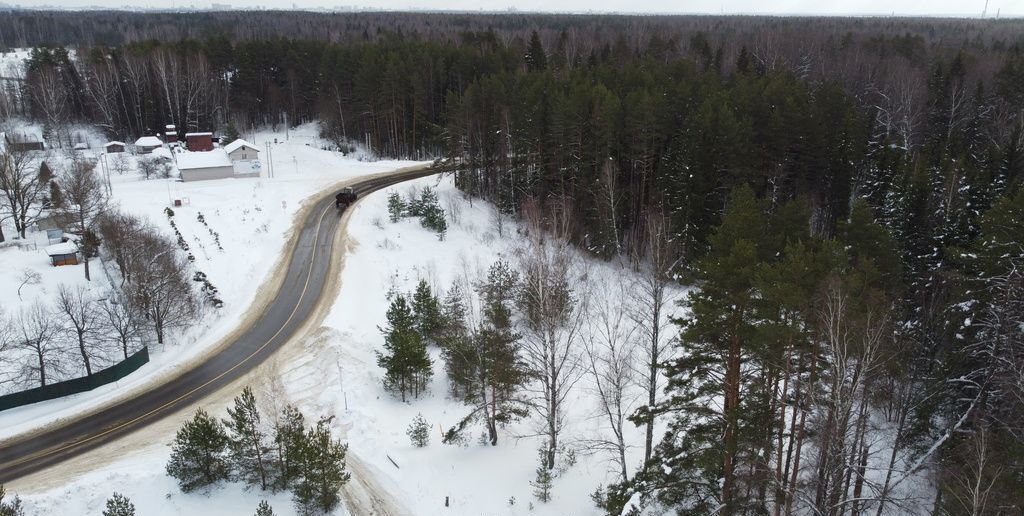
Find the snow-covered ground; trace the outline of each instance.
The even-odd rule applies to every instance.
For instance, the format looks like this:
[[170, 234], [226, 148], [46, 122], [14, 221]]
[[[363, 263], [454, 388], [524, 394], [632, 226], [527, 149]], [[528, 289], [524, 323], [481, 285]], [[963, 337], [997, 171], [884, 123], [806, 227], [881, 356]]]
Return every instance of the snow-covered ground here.
[[[444, 241], [422, 228], [416, 218], [389, 223], [384, 194], [375, 196], [358, 206], [349, 227], [349, 236], [359, 244], [346, 261], [339, 298], [324, 324], [332, 330], [325, 351], [331, 359], [322, 360], [322, 376], [334, 375], [339, 388], [322, 389], [310, 403], [336, 411], [346, 428], [351, 451], [391, 479], [392, 492], [417, 514], [597, 514], [589, 495], [600, 485], [616, 480], [610, 454], [588, 451], [583, 442], [607, 436], [589, 376], [584, 376], [570, 395], [563, 443], [576, 454], [576, 464], [566, 468], [554, 482], [553, 500], [545, 505], [535, 500], [530, 482], [534, 479], [542, 437], [530, 437], [538, 432], [538, 420], [526, 418], [503, 429], [496, 447], [479, 443], [482, 425], [469, 432], [470, 442], [464, 446], [440, 444], [440, 432], [457, 424], [469, 411], [469, 407], [448, 397], [447, 380], [439, 350], [433, 350], [434, 374], [428, 397], [404, 404], [381, 388], [382, 371], [376, 365], [375, 351], [383, 349], [383, 338], [377, 327], [383, 323], [389, 289], [410, 293], [423, 278], [441, 295], [463, 274], [479, 279], [491, 264], [501, 259], [515, 266], [520, 243], [515, 223], [506, 220], [501, 237], [496, 234], [491, 205], [477, 201], [470, 205], [447, 179], [428, 178], [392, 188], [404, 194], [411, 188], [436, 187], [442, 207], [459, 213]], [[615, 278], [629, 277], [632, 272], [617, 265], [583, 259], [587, 261], [591, 298], [620, 295]], [[433, 427], [431, 446], [417, 449], [411, 445], [405, 430], [419, 412]], [[627, 422], [627, 440], [634, 447], [627, 456], [632, 471], [640, 462], [643, 441], [642, 430]], [[284, 381], [288, 388], [298, 388], [299, 381]], [[452, 508], [443, 507], [447, 495]], [[401, 469], [390, 464], [389, 455]]]
[[[68, 417], [108, 401], [115, 395], [124, 394], [144, 385], [161, 375], [169, 374], [204, 352], [233, 330], [255, 297], [258, 289], [281, 255], [295, 215], [306, 199], [337, 182], [363, 175], [391, 170], [412, 164], [400, 161], [360, 161], [322, 150], [315, 125], [309, 124], [290, 131], [287, 141], [283, 135], [267, 132], [254, 134], [258, 146], [277, 137], [279, 142], [273, 149], [275, 178], [228, 179], [185, 183], [162, 179], [142, 180], [133, 170], [123, 175], [111, 173], [112, 201], [119, 209], [146, 217], [156, 227], [170, 235], [172, 231], [163, 210], [176, 199], [184, 205], [175, 208], [175, 221], [196, 257], [195, 268], [204, 272], [218, 289], [225, 304], [220, 310], [210, 310], [197, 326], [173, 337], [165, 346], [151, 348], [151, 362], [121, 381], [89, 392], [0, 412], [0, 439]], [[20, 284], [19, 278], [25, 268], [36, 270], [43, 279], [38, 285], [25, 285], [20, 300], [13, 288], [5, 288], [0, 294], [0, 303], [9, 314], [33, 299], [52, 299], [59, 284], [85, 283], [81, 266], [51, 267], [44, 251], [45, 234], [31, 234], [33, 241], [44, 240], [34, 248], [30, 246], [0, 248], [0, 281], [5, 285]], [[93, 288], [110, 288], [98, 259], [92, 262], [94, 274]], [[223, 252], [218, 249], [211, 231], [218, 233]], [[196, 219], [202, 212], [208, 227]], [[5, 227], [5, 235], [13, 235], [12, 228]], [[267, 169], [266, 156], [260, 156]]]
[[[433, 349], [434, 377], [427, 396], [405, 404], [383, 390], [375, 353], [384, 343], [378, 327], [384, 324], [388, 290], [409, 292], [422, 277], [443, 293], [460, 274], [482, 272], [498, 258], [515, 264], [516, 227], [506, 220], [503, 237], [495, 233], [491, 206], [477, 201], [470, 204], [453, 186], [450, 179], [425, 178], [391, 188], [404, 194], [412, 188], [436, 187], [443, 208], [456, 215], [443, 242], [413, 219], [390, 223], [386, 207], [387, 190], [370, 195], [357, 205], [348, 224], [349, 252], [345, 258], [339, 295], [324, 324], [303, 342], [281, 352], [269, 374], [253, 375], [257, 393], [266, 390], [267, 377], [312, 419], [325, 414], [337, 414], [341, 437], [349, 443], [354, 483], [367, 476], [405, 514], [484, 514], [598, 514], [589, 496], [599, 485], [616, 480], [610, 455], [588, 451], [582, 443], [605, 433], [589, 378], [584, 377], [574, 389], [562, 442], [577, 452], [575, 464], [565, 467], [554, 481], [553, 500], [545, 505], [535, 500], [530, 482], [534, 478], [541, 437], [535, 437], [537, 420], [528, 418], [502, 429], [498, 446], [481, 445], [476, 438], [482, 428], [472, 430], [466, 445], [441, 445], [440, 433], [467, 415], [468, 407], [448, 396], [446, 375], [439, 350]], [[44, 513], [67, 513], [99, 507], [114, 488], [131, 497], [142, 515], [184, 514], [198, 509], [207, 514], [249, 514], [261, 498], [269, 498], [277, 514], [293, 514], [288, 493], [271, 496], [232, 484], [207, 494], [182, 494], [162, 472], [170, 453], [164, 440], [62, 486], [25, 496], [29, 508]], [[612, 277], [629, 281], [631, 272], [614, 264], [587, 260], [592, 285], [610, 285]], [[416, 414], [421, 413], [433, 427], [430, 446], [413, 448], [405, 431]], [[629, 463], [634, 470], [642, 454], [642, 432], [628, 423]], [[210, 276], [225, 292], [239, 285]], [[225, 406], [205, 406], [208, 410], [223, 416]], [[597, 289], [594, 295], [617, 295], [613, 291]], [[239, 217], [239, 213], [221, 210], [221, 216]], [[443, 506], [447, 496], [451, 507]]]

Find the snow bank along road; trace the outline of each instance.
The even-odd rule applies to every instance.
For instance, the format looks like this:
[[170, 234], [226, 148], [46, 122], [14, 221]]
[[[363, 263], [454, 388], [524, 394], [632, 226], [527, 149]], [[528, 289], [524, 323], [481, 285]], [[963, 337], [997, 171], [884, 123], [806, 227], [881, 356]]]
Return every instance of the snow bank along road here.
[[[204, 361], [135, 397], [127, 399], [75, 420], [0, 444], [0, 483], [5, 483], [52, 466], [132, 432], [214, 392], [255, 368], [291, 338], [320, 304], [332, 258], [331, 251], [341, 217], [334, 205], [334, 195], [327, 195], [312, 207], [292, 248], [283, 283], [260, 316], [234, 340]], [[407, 180], [437, 173], [433, 168], [422, 166], [354, 181], [350, 184], [360, 197], [376, 190]]]

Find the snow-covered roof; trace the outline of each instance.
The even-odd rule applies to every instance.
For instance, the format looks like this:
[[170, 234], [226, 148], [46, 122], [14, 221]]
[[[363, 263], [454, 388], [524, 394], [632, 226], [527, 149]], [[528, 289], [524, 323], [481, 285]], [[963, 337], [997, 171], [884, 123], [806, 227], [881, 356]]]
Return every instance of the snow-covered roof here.
[[139, 138], [135, 143], [136, 146], [151, 147], [160, 147], [163, 143], [158, 137], [154, 136], [145, 136]]
[[179, 170], [221, 167], [231, 167], [232, 164], [227, 154], [221, 149], [216, 149], [212, 151], [200, 152], [182, 152], [177, 155], [177, 165]]
[[165, 129], [176, 129], [176, 126], [173, 124], [167, 124], [166, 126], [165, 124]]
[[152, 151], [151, 155], [156, 157], [165, 158], [169, 160], [173, 160], [173, 156], [169, 148], [159, 147]]
[[69, 241], [55, 244], [46, 247], [45, 251], [49, 256], [64, 255], [77, 253], [77, 246], [73, 243]]
[[79, 143], [74, 144], [74, 150], [84, 150], [89, 148], [87, 144], [83, 142], [79, 142]]
[[117, 145], [121, 146], [125, 146], [125, 142], [115, 141], [111, 141], [107, 143], [106, 142], [105, 147], [115, 146]]
[[212, 136], [213, 132], [188, 132], [190, 133], [186, 133], [186, 138], [188, 137], [201, 136]]
[[236, 139], [236, 140], [225, 146], [224, 149], [229, 154], [240, 148], [245, 147], [252, 149], [258, 152], [260, 150], [253, 145], [242, 139]]

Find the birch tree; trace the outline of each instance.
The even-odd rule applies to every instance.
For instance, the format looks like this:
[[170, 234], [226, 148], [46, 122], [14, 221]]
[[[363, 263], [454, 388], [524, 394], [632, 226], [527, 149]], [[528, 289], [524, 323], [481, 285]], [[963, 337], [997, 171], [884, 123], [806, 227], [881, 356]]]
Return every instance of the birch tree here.
[[559, 449], [559, 438], [565, 425], [566, 403], [573, 388], [583, 373], [581, 354], [578, 343], [586, 315], [585, 300], [577, 288], [585, 276], [582, 265], [578, 262], [567, 238], [570, 226], [567, 202], [553, 208], [545, 221], [538, 206], [527, 210], [529, 229], [529, 242], [519, 253], [519, 267], [522, 280], [520, 290], [520, 309], [524, 316], [524, 335], [523, 356], [533, 381], [527, 389], [533, 392], [532, 409], [542, 422], [541, 434], [547, 438], [545, 450], [548, 470], [554, 468], [556, 454]]

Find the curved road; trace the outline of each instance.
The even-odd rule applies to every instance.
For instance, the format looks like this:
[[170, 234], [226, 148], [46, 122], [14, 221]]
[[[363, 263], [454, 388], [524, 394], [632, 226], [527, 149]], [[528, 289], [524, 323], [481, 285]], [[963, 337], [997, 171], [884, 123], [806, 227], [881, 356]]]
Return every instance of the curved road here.
[[[0, 484], [40, 471], [130, 433], [212, 393], [252, 370], [282, 346], [298, 331], [320, 303], [332, 257], [331, 251], [341, 217], [335, 208], [333, 194], [315, 204], [296, 241], [283, 281], [274, 299], [255, 322], [239, 337], [207, 360], [136, 397], [124, 401], [98, 412], [4, 445], [0, 450]], [[360, 197], [379, 189], [407, 180], [437, 173], [433, 168], [426, 168], [354, 181], [351, 185]]]

